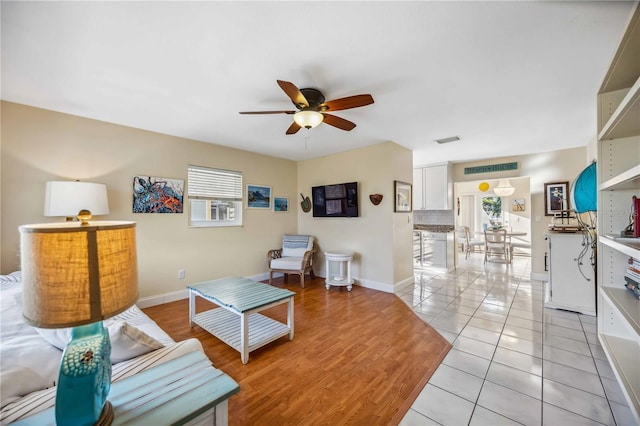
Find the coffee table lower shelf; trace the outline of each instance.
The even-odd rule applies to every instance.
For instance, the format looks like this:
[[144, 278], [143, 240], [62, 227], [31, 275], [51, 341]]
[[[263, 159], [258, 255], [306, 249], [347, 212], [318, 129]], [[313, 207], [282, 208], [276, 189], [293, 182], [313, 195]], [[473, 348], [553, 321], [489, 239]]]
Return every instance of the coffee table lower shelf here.
[[[230, 311], [224, 308], [217, 308], [199, 313], [194, 316], [193, 322], [242, 354], [242, 337], [241, 316]], [[289, 334], [291, 330], [287, 325], [258, 313], [253, 313], [248, 315], [248, 341], [247, 354], [252, 351]]]

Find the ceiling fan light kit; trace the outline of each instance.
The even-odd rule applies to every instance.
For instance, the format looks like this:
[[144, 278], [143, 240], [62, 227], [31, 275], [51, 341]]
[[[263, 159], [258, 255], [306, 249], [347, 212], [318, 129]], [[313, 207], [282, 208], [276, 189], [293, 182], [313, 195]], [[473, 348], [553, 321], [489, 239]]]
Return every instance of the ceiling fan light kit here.
[[308, 110], [296, 112], [293, 118], [297, 125], [304, 128], [309, 129], [316, 127], [323, 122], [324, 116], [320, 112]]
[[356, 95], [325, 102], [325, 97], [319, 90], [311, 88], [306, 88], [298, 89], [293, 83], [281, 80], [276, 80], [279, 86], [291, 100], [295, 106], [299, 111], [288, 110], [276, 111], [248, 111], [240, 112], [240, 114], [292, 114], [294, 120], [286, 132], [287, 135], [296, 133], [303, 127], [308, 129], [313, 128], [324, 122], [325, 123], [342, 130], [349, 131], [356, 127], [355, 123], [337, 116], [326, 113], [335, 111], [361, 107], [374, 103], [373, 97], [369, 94]]

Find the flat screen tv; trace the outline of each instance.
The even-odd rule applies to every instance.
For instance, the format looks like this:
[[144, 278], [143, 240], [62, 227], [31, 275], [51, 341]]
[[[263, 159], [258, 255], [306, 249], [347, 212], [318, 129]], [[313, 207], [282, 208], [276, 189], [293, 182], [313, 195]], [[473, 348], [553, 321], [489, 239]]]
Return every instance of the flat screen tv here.
[[356, 182], [346, 183], [320, 186], [312, 187], [313, 217], [359, 217], [357, 181]]

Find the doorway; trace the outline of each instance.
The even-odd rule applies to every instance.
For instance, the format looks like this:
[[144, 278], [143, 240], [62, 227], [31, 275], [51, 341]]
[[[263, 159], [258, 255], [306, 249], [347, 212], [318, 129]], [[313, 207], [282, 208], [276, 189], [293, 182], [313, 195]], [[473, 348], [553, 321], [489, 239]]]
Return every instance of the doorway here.
[[[531, 212], [530, 177], [508, 178], [515, 190], [509, 197], [498, 197], [493, 190], [498, 184], [498, 179], [488, 179], [454, 183], [454, 195], [456, 202], [455, 222], [456, 227], [469, 226], [472, 238], [482, 239], [483, 230], [496, 224], [502, 226], [515, 233], [525, 233], [526, 235], [517, 237], [517, 241], [526, 247], [531, 241]], [[530, 255], [530, 250], [518, 250], [520, 254]], [[485, 186], [480, 183], [487, 183], [490, 189], [482, 190]]]

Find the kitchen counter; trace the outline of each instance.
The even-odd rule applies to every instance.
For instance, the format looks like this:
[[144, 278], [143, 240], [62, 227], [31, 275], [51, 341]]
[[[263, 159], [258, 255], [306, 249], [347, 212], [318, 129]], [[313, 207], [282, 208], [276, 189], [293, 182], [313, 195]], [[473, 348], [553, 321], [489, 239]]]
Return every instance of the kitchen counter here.
[[414, 224], [413, 228], [415, 232], [416, 231], [442, 232], [454, 232], [455, 228], [453, 225], [432, 225]]
[[429, 267], [445, 268], [450, 271], [455, 269], [455, 242], [454, 227], [450, 225], [414, 225], [413, 233], [415, 265], [420, 268]]

